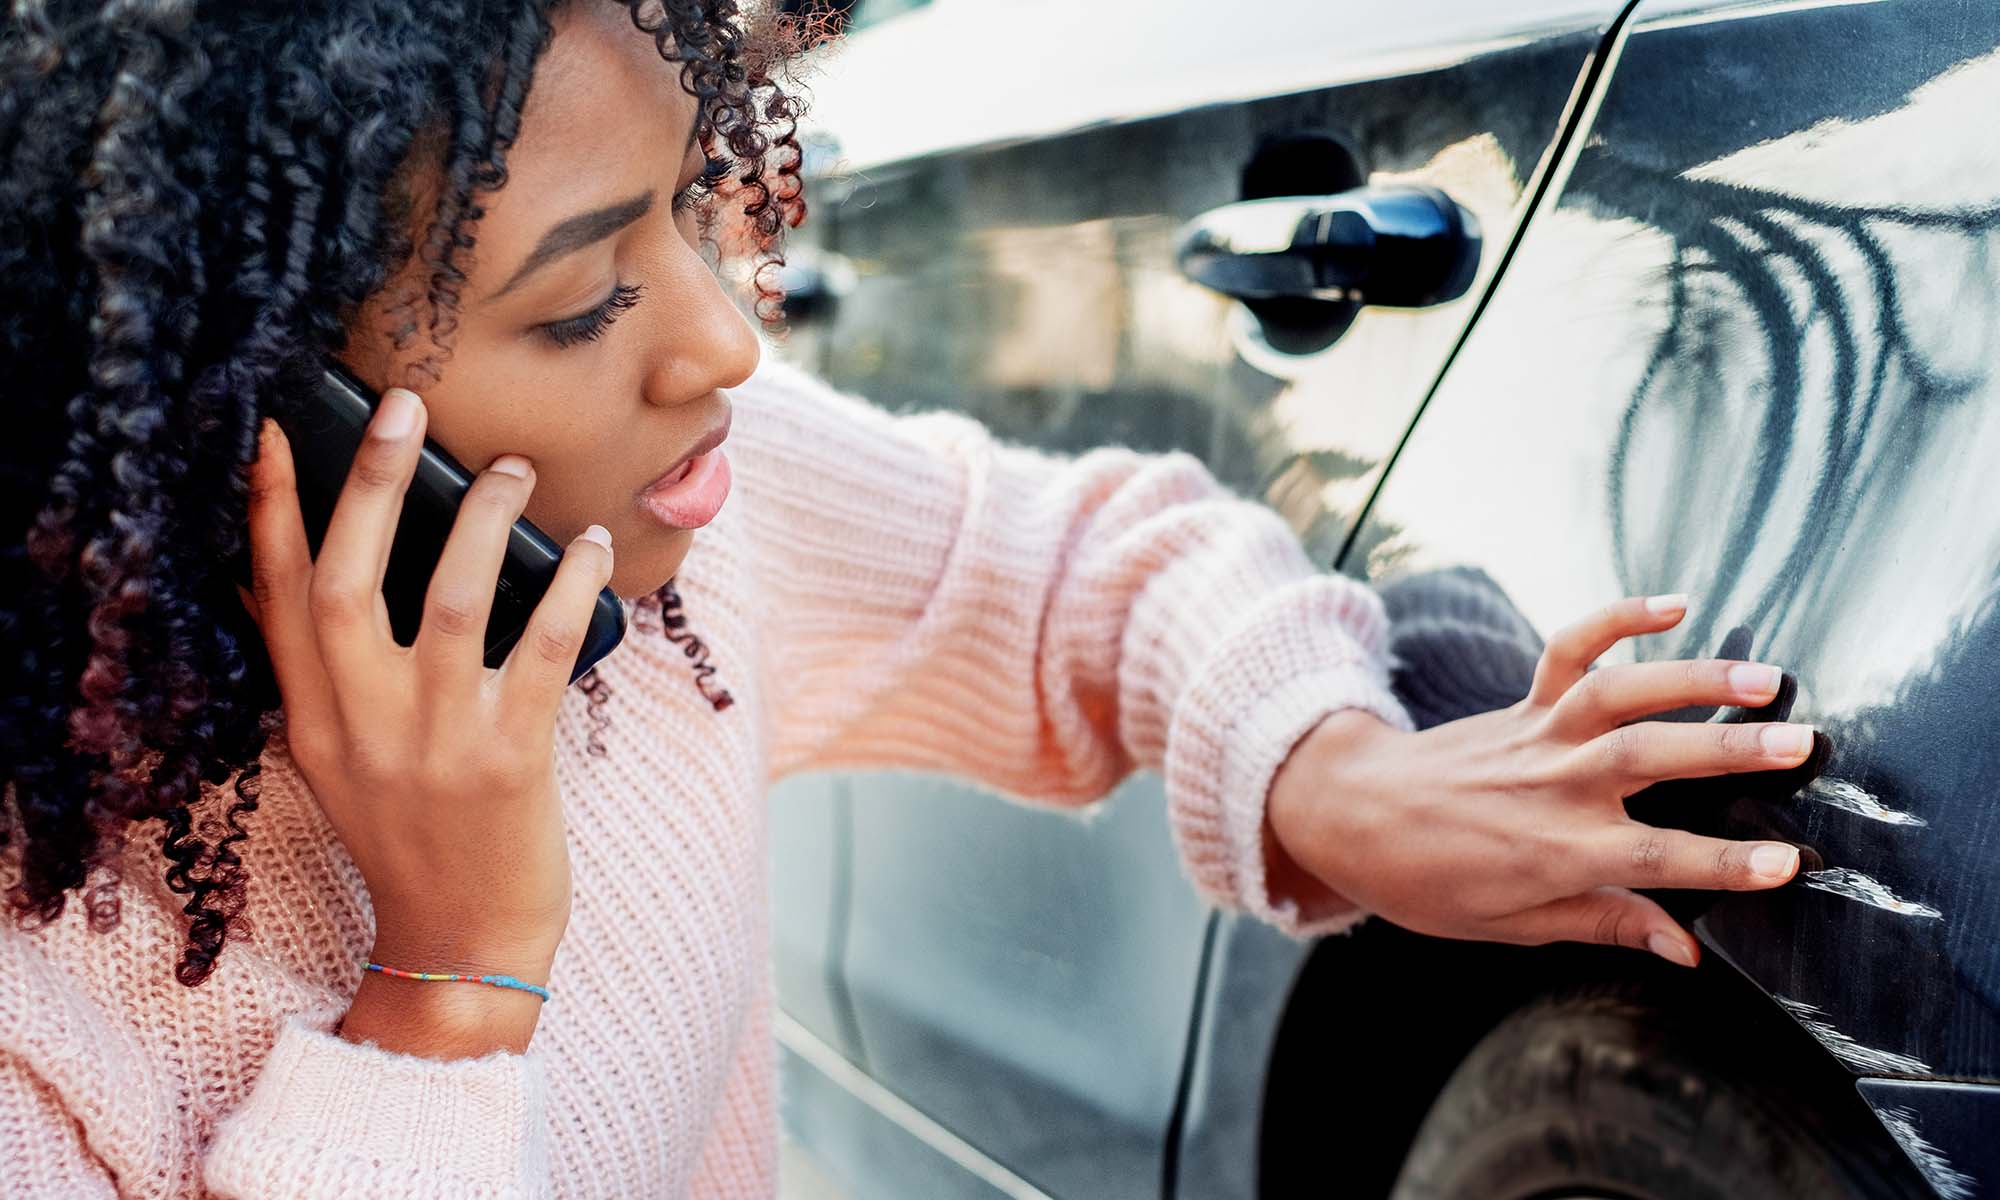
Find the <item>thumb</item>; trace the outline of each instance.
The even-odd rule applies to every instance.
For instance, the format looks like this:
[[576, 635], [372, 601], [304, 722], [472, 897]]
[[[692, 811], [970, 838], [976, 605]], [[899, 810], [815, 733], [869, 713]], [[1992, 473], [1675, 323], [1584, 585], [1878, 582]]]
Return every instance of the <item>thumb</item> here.
[[1509, 939], [1532, 945], [1561, 940], [1620, 946], [1654, 953], [1678, 965], [1692, 967], [1699, 961], [1699, 944], [1655, 902], [1627, 888], [1608, 885], [1523, 910], [1496, 923], [1497, 931]]

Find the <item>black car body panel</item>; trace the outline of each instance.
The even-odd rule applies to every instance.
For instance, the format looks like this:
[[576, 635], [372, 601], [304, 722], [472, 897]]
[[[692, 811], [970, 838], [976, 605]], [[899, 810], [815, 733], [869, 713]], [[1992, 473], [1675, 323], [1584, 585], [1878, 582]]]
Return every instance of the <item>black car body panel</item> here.
[[1704, 894], [1679, 900], [1701, 938], [1759, 985], [1858, 1076], [2000, 1080], [2000, 748], [1991, 683], [2000, 673], [2000, 515], [1989, 501], [2000, 444], [2000, 147], [1989, 114], [2000, 110], [2000, 9], [1984, 0], [1883, 0], [1862, 4], [1641, 4], [1552, 204], [1536, 214], [1490, 303], [1402, 450], [1346, 564], [1379, 583], [1444, 566], [1477, 567], [1542, 632], [1618, 595], [1685, 590], [1695, 598], [1677, 629], [1619, 648], [1623, 658], [1748, 657], [1783, 664], [1801, 684], [1789, 719], [1816, 722], [1834, 746], [1820, 776], [1802, 790], [1709, 788], [1699, 804], [1647, 817], [1735, 837], [1777, 836], [1810, 847], [1818, 867], [1776, 894]]
[[1859, 1090], [1943, 1200], [1966, 1200], [1990, 1193], [1992, 1182], [2000, 1179], [2000, 1098], [2000, 1087], [1933, 1081], [1914, 1081], [1870, 1078], [1859, 1081]]
[[[1716, 895], [1698, 930], [1777, 998], [1827, 1027], [1826, 1040], [1857, 1065], [1892, 1063], [1900, 1074], [2000, 1079], [2000, 953], [2000, 809], [1991, 798], [2000, 763], [1989, 690], [2000, 667], [1999, 519], [1978, 510], [2000, 446], [2000, 386], [1991, 378], [1999, 287], [1990, 258], [2000, 226], [2000, 161], [1989, 135], [1968, 136], [1966, 93], [2000, 99], [2000, 10], [1982, 2], [1896, 1], [1864, 5], [1733, 9], [1652, 19], [1644, 5], [1558, 203], [1536, 219], [1484, 316], [1417, 425], [1355, 550], [1376, 581], [1438, 561], [1476, 565], [1543, 631], [1615, 595], [1687, 589], [1696, 599], [1683, 626], [1635, 646], [1646, 659], [1714, 655], [1732, 627], [1748, 630], [1744, 654], [1780, 663], [1802, 680], [1791, 719], [1815, 721], [1835, 742], [1835, 757], [1804, 793], [1733, 802], [1716, 819], [1732, 836], [1784, 836], [1817, 850], [1825, 869], [1776, 895]], [[1835, 82], [1866, 74], [1877, 86], [1840, 107], [1846, 87], [1769, 88], [1781, 65], [1799, 61]], [[1885, 63], [1900, 71], [1900, 103], [1878, 81]], [[1902, 164], [1883, 160], [1888, 148], [1922, 146]]]

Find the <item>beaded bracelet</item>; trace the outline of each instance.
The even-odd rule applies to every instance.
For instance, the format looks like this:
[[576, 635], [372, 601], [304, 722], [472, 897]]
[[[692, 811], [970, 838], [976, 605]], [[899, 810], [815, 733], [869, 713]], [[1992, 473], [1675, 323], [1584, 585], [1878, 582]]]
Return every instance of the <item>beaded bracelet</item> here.
[[411, 972], [399, 970], [373, 962], [367, 962], [366, 969], [398, 977], [429, 981], [456, 981], [479, 982], [531, 992], [545, 1002], [551, 998], [547, 988], [523, 981], [510, 975], [499, 974], [481, 975]]

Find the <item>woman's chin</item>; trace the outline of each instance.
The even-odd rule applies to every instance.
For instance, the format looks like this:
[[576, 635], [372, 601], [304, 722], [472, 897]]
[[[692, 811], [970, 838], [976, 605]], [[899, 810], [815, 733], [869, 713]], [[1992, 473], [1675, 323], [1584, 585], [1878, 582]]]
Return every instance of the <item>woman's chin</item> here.
[[693, 545], [695, 530], [661, 531], [664, 536], [649, 538], [643, 547], [625, 547], [614, 544], [614, 570], [608, 585], [617, 596], [626, 599], [634, 599], [655, 592], [675, 576]]

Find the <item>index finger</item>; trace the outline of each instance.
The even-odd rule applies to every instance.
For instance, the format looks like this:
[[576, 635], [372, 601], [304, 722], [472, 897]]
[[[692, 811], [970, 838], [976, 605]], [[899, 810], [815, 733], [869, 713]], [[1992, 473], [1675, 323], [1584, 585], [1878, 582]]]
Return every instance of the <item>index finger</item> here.
[[350, 704], [380, 688], [390, 653], [403, 649], [395, 643], [382, 588], [396, 530], [421, 450], [427, 418], [419, 396], [402, 387], [384, 390], [351, 461], [336, 499], [315, 561], [309, 603], [322, 658], [339, 696]]
[[1771, 703], [1780, 691], [1783, 673], [1776, 665], [1716, 659], [1668, 659], [1604, 667], [1586, 674], [1557, 701], [1550, 719], [1558, 733], [1587, 738], [1649, 715], [1698, 706], [1712, 709], [1726, 704], [1753, 709]]

